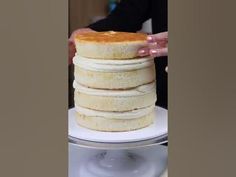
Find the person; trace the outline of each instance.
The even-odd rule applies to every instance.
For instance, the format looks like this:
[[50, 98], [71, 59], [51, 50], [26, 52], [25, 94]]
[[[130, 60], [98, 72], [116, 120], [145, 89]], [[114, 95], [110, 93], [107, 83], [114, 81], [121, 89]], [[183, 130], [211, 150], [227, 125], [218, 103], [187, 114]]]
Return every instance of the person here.
[[76, 34], [91, 31], [107, 31], [111, 30], [115, 31], [134, 32], [139, 31], [142, 27], [143, 22], [151, 18], [152, 20], [152, 35], [148, 35], [147, 39], [148, 45], [144, 48], [139, 49], [138, 54], [140, 56], [145, 56], [149, 55], [155, 57], [156, 76], [157, 98], [157, 105], [164, 108], [168, 108], [167, 99], [167, 74], [166, 69], [167, 65], [168, 43], [167, 17], [167, 0], [121, 0], [117, 6], [106, 18], [89, 25], [84, 28], [76, 30], [72, 33], [69, 39], [69, 63], [71, 63], [76, 51], [75, 52], [74, 38]]

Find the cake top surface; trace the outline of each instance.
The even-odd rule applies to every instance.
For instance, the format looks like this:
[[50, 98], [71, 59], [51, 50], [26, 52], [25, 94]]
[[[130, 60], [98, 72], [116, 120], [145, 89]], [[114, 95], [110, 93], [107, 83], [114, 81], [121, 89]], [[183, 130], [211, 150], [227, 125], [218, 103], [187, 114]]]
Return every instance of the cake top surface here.
[[142, 41], [146, 41], [146, 39], [147, 35], [142, 33], [136, 33], [122, 32], [108, 31], [106, 32], [88, 32], [80, 34], [78, 34], [75, 38], [75, 40], [86, 42], [129, 42]]

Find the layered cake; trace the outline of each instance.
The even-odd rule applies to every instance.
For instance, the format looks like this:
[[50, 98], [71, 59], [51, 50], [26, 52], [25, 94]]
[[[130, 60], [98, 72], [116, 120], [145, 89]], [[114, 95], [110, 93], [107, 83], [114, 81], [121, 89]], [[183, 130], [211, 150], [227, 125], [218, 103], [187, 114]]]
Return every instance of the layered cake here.
[[135, 33], [115, 32], [111, 31], [109, 32], [94, 32], [84, 33], [76, 36], [75, 42], [77, 52], [73, 60], [75, 67], [75, 79], [73, 85], [75, 89], [74, 100], [75, 100], [76, 116], [78, 124], [84, 127], [100, 131], [128, 131], [142, 128], [152, 124], [154, 117], [154, 110], [156, 99], [155, 68], [153, 58], [146, 57], [144, 58], [138, 58], [137, 53], [138, 49], [146, 44], [146, 35]]

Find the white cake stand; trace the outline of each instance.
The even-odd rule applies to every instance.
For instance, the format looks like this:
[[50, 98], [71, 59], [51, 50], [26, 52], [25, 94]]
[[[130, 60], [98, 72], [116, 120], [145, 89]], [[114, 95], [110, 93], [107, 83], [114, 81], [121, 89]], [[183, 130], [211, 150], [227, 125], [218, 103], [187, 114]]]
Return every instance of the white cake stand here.
[[157, 145], [167, 142], [167, 133], [168, 135], [167, 126], [167, 110], [156, 106], [155, 111], [155, 119], [153, 124], [145, 128], [133, 131], [123, 132], [103, 132], [91, 130], [80, 126], [76, 123], [75, 116], [75, 108], [69, 110], [68, 132], [69, 136], [69, 142], [80, 148], [85, 147], [91, 149], [100, 149], [100, 153], [95, 155], [88, 160], [83, 162], [84, 165], [80, 169], [78, 176], [69, 176], [72, 177], [132, 177], [157, 177], [158, 174], [156, 170], [156, 166], [151, 165], [146, 162], [144, 156], [138, 153], [134, 153], [131, 151], [137, 150], [142, 147], [143, 148], [150, 148], [153, 146], [159, 147]]

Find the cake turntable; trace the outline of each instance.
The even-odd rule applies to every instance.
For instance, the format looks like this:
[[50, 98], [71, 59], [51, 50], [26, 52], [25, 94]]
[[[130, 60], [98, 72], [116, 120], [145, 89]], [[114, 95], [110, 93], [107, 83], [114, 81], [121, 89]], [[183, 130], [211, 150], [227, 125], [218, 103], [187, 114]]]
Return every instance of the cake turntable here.
[[[69, 110], [68, 115], [69, 120], [68, 123], [69, 151], [69, 160], [70, 168], [69, 177], [143, 177], [158, 177], [167, 167], [167, 147], [160, 145], [167, 142], [168, 131], [167, 110], [156, 106], [155, 111], [156, 116], [153, 124], [145, 128], [133, 131], [123, 132], [101, 132], [87, 129], [78, 125], [75, 119], [75, 108]], [[81, 157], [81, 159], [76, 160], [75, 157]]]

